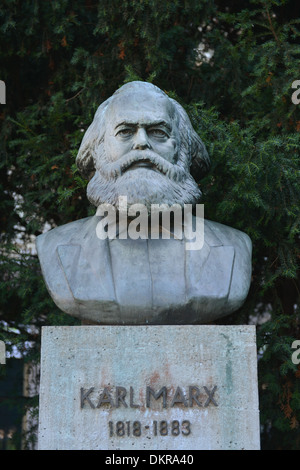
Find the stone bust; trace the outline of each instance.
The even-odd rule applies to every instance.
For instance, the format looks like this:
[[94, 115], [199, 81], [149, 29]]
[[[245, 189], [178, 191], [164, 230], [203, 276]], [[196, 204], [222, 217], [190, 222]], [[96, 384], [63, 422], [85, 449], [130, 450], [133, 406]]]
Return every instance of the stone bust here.
[[[169, 239], [147, 237], [135, 239], [121, 237], [117, 229], [115, 238], [102, 238], [97, 235], [97, 227], [104, 214], [97, 211], [95, 216], [75, 221], [51, 230], [37, 238], [37, 249], [42, 271], [48, 290], [54, 301], [61, 310], [80, 319], [101, 324], [172, 324], [209, 323], [238, 309], [244, 302], [249, 290], [251, 275], [251, 241], [247, 235], [233, 228], [204, 219], [204, 239], [200, 250], [186, 250], [184, 237], [172, 236], [172, 226]], [[104, 204], [112, 205], [120, 215], [120, 196], [125, 196], [129, 208], [141, 203], [149, 212], [153, 204], [195, 206], [202, 195], [196, 182], [209, 170], [210, 161], [204, 145], [194, 130], [184, 109], [153, 84], [135, 81], [124, 85], [99, 107], [90, 126], [84, 135], [76, 160], [78, 168], [89, 181], [87, 188], [87, 198], [99, 209]], [[197, 217], [193, 216], [193, 223], [197, 222]]]

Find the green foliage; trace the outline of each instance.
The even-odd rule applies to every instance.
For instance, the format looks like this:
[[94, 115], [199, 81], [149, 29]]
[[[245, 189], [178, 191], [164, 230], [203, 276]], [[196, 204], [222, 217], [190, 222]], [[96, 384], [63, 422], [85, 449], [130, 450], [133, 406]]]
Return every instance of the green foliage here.
[[76, 324], [74, 319], [58, 311], [46, 291], [33, 245], [35, 236], [45, 230], [95, 213], [85, 197], [86, 181], [79, 175], [74, 162], [84, 132], [90, 123], [97, 107], [123, 83], [138, 79], [152, 82], [180, 101], [187, 110], [195, 128], [205, 143], [212, 162], [212, 170], [200, 184], [207, 218], [235, 227], [249, 234], [253, 242], [253, 271], [251, 289], [242, 309], [221, 323], [257, 323], [262, 447], [268, 449], [299, 449], [300, 401], [300, 369], [291, 360], [293, 340], [300, 338], [299, 323], [299, 193], [300, 107], [291, 102], [292, 82], [299, 79], [300, 29], [296, 2], [273, 0], [229, 1], [196, 0], [161, 2], [154, 0], [99, 1], [95, 0], [32, 1], [3, 0], [0, 9], [0, 78], [6, 82], [7, 104], [0, 107], [0, 214], [1, 239], [0, 288], [0, 339], [4, 339], [10, 352], [16, 345], [27, 361], [39, 358], [39, 334], [41, 325]]

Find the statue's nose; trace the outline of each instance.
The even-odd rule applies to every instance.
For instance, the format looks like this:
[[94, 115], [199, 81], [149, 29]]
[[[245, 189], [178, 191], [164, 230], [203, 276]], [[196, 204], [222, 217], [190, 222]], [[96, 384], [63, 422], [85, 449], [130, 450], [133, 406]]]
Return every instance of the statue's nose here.
[[150, 145], [148, 136], [146, 130], [143, 128], [138, 128], [134, 137], [133, 149], [141, 149], [150, 148]]

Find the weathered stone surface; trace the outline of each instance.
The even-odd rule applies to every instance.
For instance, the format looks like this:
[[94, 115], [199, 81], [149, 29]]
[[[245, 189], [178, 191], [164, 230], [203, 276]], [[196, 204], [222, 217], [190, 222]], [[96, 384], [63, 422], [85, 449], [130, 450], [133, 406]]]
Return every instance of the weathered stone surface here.
[[138, 449], [162, 450], [223, 449], [259, 449], [259, 423], [255, 326], [215, 326], [106, 326], [44, 327], [42, 336], [39, 441], [39, 449], [100, 449], [104, 450], [119, 449], [133, 450]]

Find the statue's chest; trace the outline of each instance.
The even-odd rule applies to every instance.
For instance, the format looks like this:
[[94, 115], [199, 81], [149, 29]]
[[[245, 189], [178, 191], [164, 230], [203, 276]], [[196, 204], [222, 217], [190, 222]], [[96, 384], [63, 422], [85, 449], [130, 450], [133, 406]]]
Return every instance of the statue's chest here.
[[183, 302], [186, 296], [186, 265], [187, 261], [184, 243], [179, 240], [137, 240], [133, 241], [125, 240], [112, 240], [109, 245], [111, 272], [116, 298], [119, 304], [130, 304], [134, 306], [140, 305], [153, 307], [171, 303], [177, 304]]
[[168, 308], [174, 306], [179, 308], [194, 299], [198, 302], [206, 303], [208, 299], [226, 299], [229, 293], [235, 249], [231, 246], [217, 246], [211, 247], [205, 243], [201, 250], [187, 251], [185, 241], [172, 239], [166, 240], [103, 240], [94, 250], [78, 245], [64, 245], [58, 247], [58, 255], [75, 302], [89, 309], [94, 308], [108, 309], [118, 307], [127, 309], [152, 310]]

